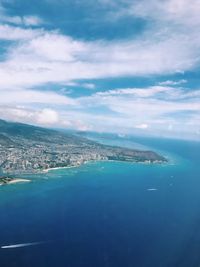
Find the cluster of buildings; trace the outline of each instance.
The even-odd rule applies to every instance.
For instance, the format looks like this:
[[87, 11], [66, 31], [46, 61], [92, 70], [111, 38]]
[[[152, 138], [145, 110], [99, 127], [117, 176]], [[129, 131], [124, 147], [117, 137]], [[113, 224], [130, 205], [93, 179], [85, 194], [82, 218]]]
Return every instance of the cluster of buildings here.
[[162, 162], [166, 160], [154, 152], [150, 151], [140, 151], [132, 149], [116, 147], [104, 145], [76, 136], [62, 134], [50, 131], [46, 133], [42, 134], [35, 129], [35, 133], [31, 135], [24, 134], [16, 135], [0, 135], [0, 169], [4, 174], [23, 173], [32, 173], [48, 169], [57, 167], [78, 166], [88, 161], [101, 160], [113, 160], [135, 162], [151, 163], [154, 162]]

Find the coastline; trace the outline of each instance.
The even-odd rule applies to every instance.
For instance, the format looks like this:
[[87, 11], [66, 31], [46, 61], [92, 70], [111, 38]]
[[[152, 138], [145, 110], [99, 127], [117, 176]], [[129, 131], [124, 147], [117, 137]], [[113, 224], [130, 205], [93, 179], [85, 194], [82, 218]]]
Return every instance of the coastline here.
[[16, 178], [2, 178], [4, 179], [0, 179], [0, 186], [7, 185], [15, 184], [20, 183], [24, 183], [31, 182], [31, 181], [30, 179]]
[[[91, 160], [85, 161], [80, 164], [68, 166], [59, 167], [45, 168], [47, 169], [38, 170], [33, 172], [29, 172], [23, 173], [23, 175], [25, 174], [29, 175], [36, 174], [43, 174], [47, 173], [51, 171], [64, 169], [68, 169], [77, 168], [89, 163], [102, 162], [118, 162], [132, 164], [154, 165], [172, 165], [172, 163], [168, 156], [166, 160], [167, 161], [152, 161], [154, 162], [148, 161], [131, 161], [112, 159], [95, 160]], [[31, 180], [30, 179], [18, 178], [0, 177], [0, 185], [13, 184], [27, 182], [31, 182]], [[17, 173], [12, 173], [12, 175], [16, 175]], [[20, 174], [20, 173], [17, 174], [21, 175]]]
[[41, 171], [41, 173], [48, 173], [50, 171], [62, 169], [67, 169], [76, 168], [82, 165], [75, 165], [77, 166], [72, 166], [58, 167], [48, 168]]
[[168, 158], [166, 162], [157, 161], [153, 162], [146, 161], [142, 162], [143, 161], [139, 162], [124, 161], [118, 160], [91, 160], [84, 162], [81, 164], [71, 166], [59, 167], [55, 167], [42, 170], [40, 173], [47, 173], [51, 171], [63, 169], [68, 169], [77, 168], [89, 163], [93, 163], [113, 162], [133, 164], [150, 165], [171, 165], [169, 160]]
[[56, 167], [44, 169], [39, 172], [42, 173], [47, 173], [51, 171], [62, 169], [68, 169], [82, 167], [80, 166], [84, 165], [88, 163], [101, 162], [120, 162], [136, 164], [142, 164], [146, 165], [157, 164], [161, 164], [159, 165], [169, 163], [169, 159], [168, 158], [166, 162], [158, 161], [151, 162], [149, 161], [133, 162], [129, 161], [113, 160], [92, 160], [86, 161], [80, 164], [70, 166]]

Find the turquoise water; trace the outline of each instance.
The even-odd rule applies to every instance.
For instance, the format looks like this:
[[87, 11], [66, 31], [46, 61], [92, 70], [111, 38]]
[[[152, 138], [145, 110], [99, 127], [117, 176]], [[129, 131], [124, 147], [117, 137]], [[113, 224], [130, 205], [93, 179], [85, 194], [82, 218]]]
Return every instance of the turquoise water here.
[[37, 245], [8, 249], [0, 249], [0, 266], [5, 267], [47, 267], [65, 267], [69, 266], [106, 267], [130, 266], [139, 267], [177, 267], [195, 267], [200, 265], [200, 160], [199, 155], [200, 143], [157, 139], [144, 139], [138, 138], [133, 140], [129, 139], [109, 140], [108, 143], [132, 146], [136, 143], [144, 148], [153, 148], [169, 158], [169, 163], [162, 165], [154, 165], [134, 164], [118, 162], [99, 162], [89, 163], [78, 168], [57, 170], [44, 174], [33, 175], [27, 177], [32, 179], [31, 183], [6, 186], [0, 186], [0, 230], [0, 246], [38, 242]]

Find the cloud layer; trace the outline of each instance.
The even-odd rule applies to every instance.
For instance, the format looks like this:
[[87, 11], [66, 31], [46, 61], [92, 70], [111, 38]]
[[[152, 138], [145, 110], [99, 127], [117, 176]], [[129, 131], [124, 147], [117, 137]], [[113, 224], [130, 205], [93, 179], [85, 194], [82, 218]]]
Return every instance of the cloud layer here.
[[[7, 51], [5, 60], [0, 63], [0, 74], [2, 78], [0, 81], [0, 86], [12, 87], [35, 86], [41, 85], [50, 82], [55, 82], [60, 83], [78, 79], [89, 79], [138, 75], [143, 76], [147, 75], [168, 74], [190, 70], [199, 64], [199, 57], [200, 41], [198, 37], [181, 35], [164, 36], [145, 36], [138, 40], [131, 40], [118, 42], [98, 41], [91, 42], [75, 40], [68, 36], [64, 36], [58, 32], [49, 32], [39, 29], [24, 29], [3, 24], [0, 28], [0, 40], [13, 41]], [[12, 74], [12, 79], [9, 78]]]
[[[97, 6], [105, 11], [104, 17], [107, 23], [117, 23], [122, 18], [141, 18], [147, 26], [143, 31], [128, 38], [115, 40], [83, 38], [77, 39], [64, 33], [59, 29], [44, 26], [49, 23], [38, 14], [12, 15], [0, 4], [0, 45], [1, 49], [0, 66], [0, 116], [5, 118], [43, 125], [52, 125], [58, 127], [69, 127], [83, 129], [132, 133], [140, 131], [149, 134], [176, 136], [184, 135], [185, 137], [199, 139], [199, 104], [200, 92], [197, 85], [193, 88], [189, 88], [187, 78], [183, 77], [185, 73], [197, 72], [200, 64], [200, 38], [198, 31], [200, 24], [199, 14], [200, 8], [199, 0], [195, 0], [190, 3], [185, 0], [148, 0], [135, 1], [125, 0], [112, 1], [99, 0]], [[98, 88], [94, 81], [98, 80], [127, 78], [130, 77], [140, 77], [142, 81], [151, 76], [156, 81], [148, 86], [116, 88]], [[75, 92], [76, 88], [83, 91], [89, 90], [88, 96], [81, 95], [81, 91], [77, 97]], [[174, 79], [173, 75], [182, 75], [181, 79]], [[93, 6], [92, 2], [87, 1], [87, 6]], [[163, 76], [169, 76], [164, 80], [158, 78]], [[52, 0], [50, 4], [56, 3]]]

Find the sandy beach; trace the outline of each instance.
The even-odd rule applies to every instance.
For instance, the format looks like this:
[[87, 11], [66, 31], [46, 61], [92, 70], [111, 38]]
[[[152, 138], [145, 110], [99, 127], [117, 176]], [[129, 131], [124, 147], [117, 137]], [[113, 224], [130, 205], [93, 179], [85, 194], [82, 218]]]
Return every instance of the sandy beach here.
[[8, 184], [14, 184], [18, 183], [31, 182], [31, 180], [18, 178], [16, 178], [8, 182], [6, 183]]
[[65, 169], [69, 169], [78, 167], [81, 165], [76, 165], [78, 166], [72, 166], [60, 167], [56, 167], [52, 168], [44, 169], [42, 172], [46, 173], [53, 170]]

